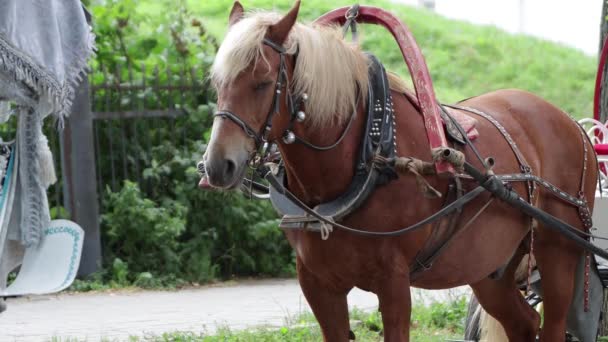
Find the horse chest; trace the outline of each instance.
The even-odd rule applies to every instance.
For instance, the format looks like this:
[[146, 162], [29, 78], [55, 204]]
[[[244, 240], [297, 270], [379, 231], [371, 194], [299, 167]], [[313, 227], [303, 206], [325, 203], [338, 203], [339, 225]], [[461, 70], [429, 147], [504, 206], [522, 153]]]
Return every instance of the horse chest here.
[[400, 248], [393, 248], [395, 241], [384, 241], [363, 239], [339, 232], [333, 232], [328, 240], [323, 241], [318, 233], [299, 231], [287, 231], [286, 235], [292, 247], [296, 252], [299, 263], [320, 279], [334, 286], [349, 288], [356, 287], [373, 291], [377, 282], [387, 275], [387, 267], [393, 271], [400, 270], [407, 272], [407, 263], [403, 254], [398, 252]]

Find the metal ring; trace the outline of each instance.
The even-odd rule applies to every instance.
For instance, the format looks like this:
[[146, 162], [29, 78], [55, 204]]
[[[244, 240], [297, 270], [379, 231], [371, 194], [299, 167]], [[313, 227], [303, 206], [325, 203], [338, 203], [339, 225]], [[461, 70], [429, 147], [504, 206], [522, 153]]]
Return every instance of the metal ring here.
[[359, 15], [359, 11], [360, 5], [356, 4], [349, 8], [345, 14], [345, 18], [348, 20], [352, 20], [356, 19]]

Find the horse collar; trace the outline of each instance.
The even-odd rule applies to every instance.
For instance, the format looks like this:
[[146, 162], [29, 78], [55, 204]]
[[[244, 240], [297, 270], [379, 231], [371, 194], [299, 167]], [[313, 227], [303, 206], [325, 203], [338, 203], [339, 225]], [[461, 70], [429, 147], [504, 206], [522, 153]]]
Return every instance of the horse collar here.
[[[315, 209], [321, 215], [335, 221], [340, 220], [360, 207], [373, 192], [376, 187], [396, 178], [397, 176], [391, 168], [385, 168], [375, 164], [376, 158], [385, 159], [392, 159], [396, 156], [394, 110], [389, 84], [385, 69], [381, 63], [375, 56], [368, 54], [370, 62], [369, 71], [369, 83], [367, 101], [367, 112], [366, 121], [359, 149], [359, 154], [355, 167], [355, 174], [347, 190], [339, 197], [329, 202], [318, 205]], [[275, 187], [271, 185], [270, 192], [271, 201], [277, 211], [285, 216], [281, 226], [285, 228], [299, 228], [306, 226], [313, 229], [318, 226], [319, 222], [309, 218], [303, 210], [296, 205]], [[284, 181], [284, 168], [279, 168], [278, 177], [280, 182]], [[349, 130], [353, 120], [352, 117], [344, 132]]]

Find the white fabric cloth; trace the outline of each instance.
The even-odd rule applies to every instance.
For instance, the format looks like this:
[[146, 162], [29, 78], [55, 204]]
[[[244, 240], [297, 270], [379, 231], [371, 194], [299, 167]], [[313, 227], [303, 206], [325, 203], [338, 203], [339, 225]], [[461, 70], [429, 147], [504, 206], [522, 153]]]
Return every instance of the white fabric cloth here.
[[[1, 0], [0, 5], [0, 69], [15, 81], [24, 83], [51, 106], [53, 112], [63, 117], [69, 113], [74, 87], [80, 80], [81, 73], [86, 69], [88, 59], [93, 52], [94, 37], [86, 20], [81, 3], [77, 0]], [[42, 96], [45, 92], [50, 96]]]

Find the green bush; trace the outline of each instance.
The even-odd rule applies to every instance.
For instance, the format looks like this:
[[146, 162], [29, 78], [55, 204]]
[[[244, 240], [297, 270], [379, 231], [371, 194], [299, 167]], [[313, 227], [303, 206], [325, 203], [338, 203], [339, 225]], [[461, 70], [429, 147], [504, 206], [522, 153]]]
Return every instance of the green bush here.
[[104, 255], [108, 260], [112, 260], [113, 273], [117, 275], [119, 284], [123, 285], [136, 279], [127, 279], [129, 271], [136, 273], [161, 270], [168, 273], [177, 274], [180, 268], [180, 257], [178, 253], [179, 238], [185, 230], [186, 222], [186, 208], [177, 201], [166, 199], [159, 205], [144, 197], [137, 185], [126, 180], [121, 190], [116, 193], [108, 192], [106, 198], [106, 211], [102, 216], [102, 224], [104, 228]]

